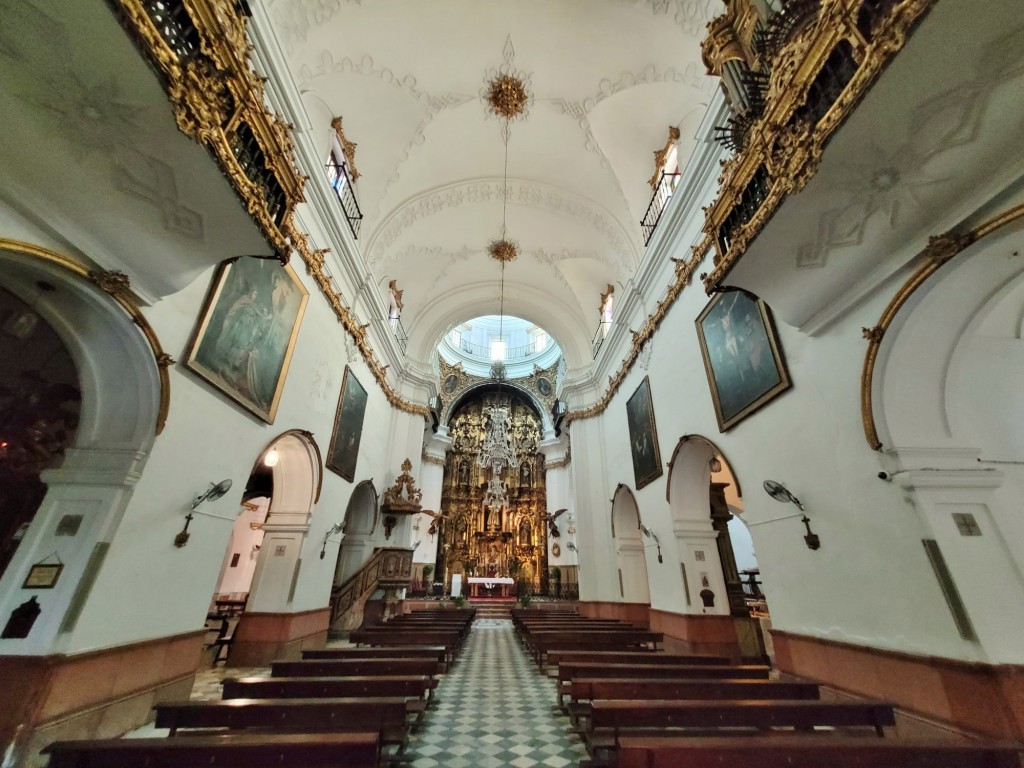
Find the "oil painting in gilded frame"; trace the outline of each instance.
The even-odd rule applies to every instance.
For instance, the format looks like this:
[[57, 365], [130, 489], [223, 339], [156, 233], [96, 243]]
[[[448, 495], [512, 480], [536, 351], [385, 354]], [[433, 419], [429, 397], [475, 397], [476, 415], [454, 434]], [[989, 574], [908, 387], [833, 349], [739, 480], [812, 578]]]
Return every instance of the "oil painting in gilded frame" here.
[[262, 420], [273, 424], [308, 297], [293, 269], [273, 259], [242, 257], [221, 264], [213, 281], [185, 359], [186, 367]]
[[695, 321], [705, 367], [720, 431], [726, 431], [792, 386], [769, 309], [760, 298], [741, 290], [721, 292], [713, 298]]
[[326, 463], [327, 468], [349, 481], [354, 481], [355, 472], [367, 402], [367, 392], [353, 374], [350, 368], [346, 366]]
[[627, 418], [635, 483], [637, 490], [642, 488], [663, 474], [649, 379], [646, 375], [641, 383], [627, 402]]

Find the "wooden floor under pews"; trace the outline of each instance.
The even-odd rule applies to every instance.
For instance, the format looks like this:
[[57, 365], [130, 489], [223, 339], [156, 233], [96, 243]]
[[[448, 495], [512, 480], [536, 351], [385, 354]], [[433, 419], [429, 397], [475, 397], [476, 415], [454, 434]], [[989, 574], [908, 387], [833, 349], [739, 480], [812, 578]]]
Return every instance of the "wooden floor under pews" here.
[[[810, 681], [781, 680], [766, 666], [733, 663], [727, 658], [666, 653], [661, 634], [621, 622], [586, 618], [571, 610], [515, 609], [511, 623], [524, 655], [536, 664], [538, 680], [554, 686], [551, 708], [564, 710], [588, 750], [581, 767], [660, 768], [812, 768], [1021, 768], [1022, 745], [969, 739], [943, 741], [899, 736], [892, 704], [880, 701], [840, 700]], [[243, 673], [223, 678], [219, 698], [158, 704], [155, 727], [167, 730], [170, 736], [60, 742], [45, 749], [51, 768], [154, 768], [205, 765], [254, 768], [289, 765], [298, 768], [416, 766], [422, 764], [406, 751], [412, 737], [431, 714], [438, 681], [456, 664], [473, 625], [474, 611], [438, 608], [395, 617], [385, 624], [352, 632], [350, 646], [304, 651], [302, 660], [273, 662], [267, 677]], [[523, 752], [520, 758], [501, 764], [561, 768], [567, 760]], [[452, 764], [490, 766], [498, 764], [482, 752], [477, 756], [450, 758]], [[445, 754], [436, 754], [429, 764], [446, 766]]]

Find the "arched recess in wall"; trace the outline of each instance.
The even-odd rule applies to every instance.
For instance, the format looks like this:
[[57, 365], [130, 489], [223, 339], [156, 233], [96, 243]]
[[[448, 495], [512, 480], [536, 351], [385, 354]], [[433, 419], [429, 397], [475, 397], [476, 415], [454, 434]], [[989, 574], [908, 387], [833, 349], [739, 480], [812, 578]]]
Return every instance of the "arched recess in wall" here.
[[339, 549], [333, 581], [333, 586], [340, 586], [359, 569], [372, 553], [373, 545], [373, 534], [376, 528], [379, 508], [377, 491], [372, 480], [363, 480], [355, 486], [345, 511], [342, 526], [343, 538]]
[[742, 490], [733, 470], [719, 448], [709, 439], [700, 435], [686, 435], [679, 439], [670, 461], [667, 493], [680, 560], [680, 570], [686, 605], [680, 608], [692, 613], [748, 615], [741, 578], [738, 569], [729, 530], [730, 517], [743, 510]]
[[[254, 465], [254, 474], [260, 465], [270, 466], [272, 477], [272, 491], [267, 516], [263, 526], [264, 535], [250, 589], [247, 611], [279, 612], [292, 600], [301, 564], [302, 550], [321, 486], [322, 466], [320, 450], [311, 432], [294, 429], [280, 434], [259, 454]], [[275, 457], [270, 463], [266, 458], [272, 453]]]
[[[60, 466], [42, 473], [47, 491], [0, 584], [0, 615], [5, 615], [36, 592], [20, 589], [30, 565], [55, 554], [64, 565], [58, 582], [47, 595], [47, 611], [39, 617], [23, 647], [37, 646], [58, 631], [71, 631], [118, 526], [154, 440], [165, 419], [168, 400], [167, 367], [172, 361], [163, 352], [153, 331], [134, 302], [125, 276], [93, 270], [67, 257], [37, 245], [0, 238], [0, 285], [28, 304], [59, 337], [79, 374], [81, 401], [77, 430]], [[16, 653], [19, 641], [9, 641], [4, 647]], [[64, 524], [65, 535], [57, 536], [58, 524]], [[39, 290], [42, 282], [55, 290]], [[74, 535], [65, 533], [74, 525]]]
[[[972, 232], [973, 242], [946, 253], [944, 265], [916, 276], [899, 293], [878, 325], [877, 354], [865, 366], [865, 423], [870, 443], [872, 426], [877, 432], [876, 446], [898, 454], [909, 449], [941, 449], [952, 457], [954, 451], [967, 450], [961, 458], [974, 463], [980, 455], [996, 459], [1024, 459], [1024, 400], [1021, 395], [1021, 328], [1024, 309], [1024, 212], [1023, 205], [1008, 214], [1003, 225], [998, 218]], [[908, 466], [916, 466], [916, 457], [907, 457]]]
[[448, 426], [453, 416], [468, 402], [481, 397], [486, 393], [503, 389], [511, 390], [527, 401], [536, 413], [545, 434], [553, 434], [553, 423], [551, 413], [530, 389], [518, 383], [514, 380], [507, 380], [496, 386], [493, 380], [486, 379], [469, 386], [447, 405], [441, 417], [441, 424]]
[[624, 602], [650, 604], [650, 588], [643, 539], [641, 534], [639, 510], [633, 493], [629, 487], [619, 483], [612, 500], [611, 523], [613, 540], [615, 544], [620, 598]]

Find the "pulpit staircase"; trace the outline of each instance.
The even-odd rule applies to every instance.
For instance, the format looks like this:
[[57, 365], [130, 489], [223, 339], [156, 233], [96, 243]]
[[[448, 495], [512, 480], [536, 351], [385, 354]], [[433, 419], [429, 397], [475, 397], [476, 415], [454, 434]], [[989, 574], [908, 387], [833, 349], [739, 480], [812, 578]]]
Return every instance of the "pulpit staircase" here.
[[413, 550], [409, 548], [378, 548], [356, 573], [340, 585], [333, 587], [330, 598], [331, 616], [329, 631], [329, 639], [345, 638], [352, 629], [356, 629], [362, 624], [366, 602], [379, 588], [385, 591], [385, 620], [397, 601], [397, 590], [408, 586], [412, 575], [412, 562]]

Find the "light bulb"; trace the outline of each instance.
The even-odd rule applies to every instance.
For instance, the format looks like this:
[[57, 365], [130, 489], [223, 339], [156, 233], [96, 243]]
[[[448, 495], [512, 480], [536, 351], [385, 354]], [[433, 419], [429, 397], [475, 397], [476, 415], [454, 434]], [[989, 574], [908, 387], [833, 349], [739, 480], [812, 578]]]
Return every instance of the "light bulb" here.
[[279, 459], [279, 453], [274, 449], [270, 449], [265, 455], [263, 463], [266, 467], [271, 468], [275, 467], [278, 463]]

